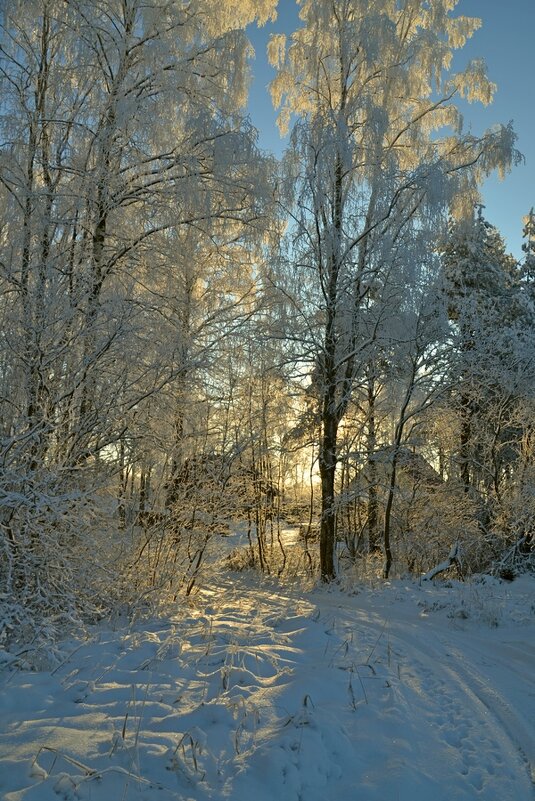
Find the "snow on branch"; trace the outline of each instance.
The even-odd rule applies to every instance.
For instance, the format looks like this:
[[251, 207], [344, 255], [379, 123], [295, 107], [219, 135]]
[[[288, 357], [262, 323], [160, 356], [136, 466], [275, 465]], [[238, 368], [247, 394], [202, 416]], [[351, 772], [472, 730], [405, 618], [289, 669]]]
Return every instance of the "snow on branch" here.
[[459, 543], [457, 541], [450, 550], [447, 559], [436, 566], [426, 573], [422, 578], [422, 580], [431, 580], [441, 573], [444, 572], [454, 565], [455, 565], [460, 577], [462, 577], [461, 562], [461, 551]]

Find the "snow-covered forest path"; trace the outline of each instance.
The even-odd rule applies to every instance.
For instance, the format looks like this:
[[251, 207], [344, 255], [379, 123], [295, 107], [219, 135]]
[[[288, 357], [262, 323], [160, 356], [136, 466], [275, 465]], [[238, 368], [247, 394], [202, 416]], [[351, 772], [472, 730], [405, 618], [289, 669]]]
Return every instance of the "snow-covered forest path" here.
[[394, 583], [387, 588], [367, 589], [353, 595], [319, 590], [306, 596], [245, 576], [223, 580], [170, 618], [99, 630], [52, 673], [3, 672], [0, 676], [0, 797], [8, 801], [160, 799], [258, 801], [428, 801], [531, 801], [535, 761], [535, 648], [534, 581], [526, 578], [508, 585], [495, 582], [463, 588]]

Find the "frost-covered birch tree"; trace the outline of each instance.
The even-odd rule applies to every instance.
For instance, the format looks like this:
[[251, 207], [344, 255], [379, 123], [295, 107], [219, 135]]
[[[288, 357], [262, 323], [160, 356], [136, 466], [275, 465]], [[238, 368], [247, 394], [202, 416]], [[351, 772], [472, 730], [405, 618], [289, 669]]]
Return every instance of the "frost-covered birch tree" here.
[[302, 0], [300, 15], [303, 24], [288, 39], [277, 35], [270, 42], [270, 58], [278, 73], [271, 86], [274, 103], [280, 107], [280, 125], [284, 131], [292, 124], [291, 143], [286, 159], [287, 195], [285, 204], [291, 221], [287, 258], [295, 270], [307, 274], [306, 287], [314, 286], [313, 332], [304, 349], [312, 353], [321, 424], [319, 465], [322, 497], [320, 549], [321, 574], [324, 581], [334, 578], [335, 512], [335, 482], [338, 453], [338, 429], [348, 407], [355, 381], [364, 369], [371, 334], [362, 325], [362, 307], [392, 262], [390, 253], [409, 224], [440, 232], [447, 208], [477, 199], [477, 184], [492, 169], [506, 169], [515, 157], [512, 128], [499, 126], [479, 138], [462, 132], [462, 120], [455, 104], [456, 97], [489, 103], [494, 90], [481, 61], [471, 61], [463, 72], [453, 74], [450, 70], [453, 50], [460, 48], [479, 26], [480, 20], [454, 15], [455, 0], [439, 0], [431, 4], [418, 0], [320, 0]]

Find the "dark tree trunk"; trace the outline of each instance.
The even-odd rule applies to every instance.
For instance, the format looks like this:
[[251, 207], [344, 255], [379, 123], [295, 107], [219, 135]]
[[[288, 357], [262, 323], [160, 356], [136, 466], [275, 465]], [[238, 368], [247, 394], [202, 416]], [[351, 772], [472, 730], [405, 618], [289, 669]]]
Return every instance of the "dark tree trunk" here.
[[397, 470], [400, 448], [407, 419], [407, 411], [414, 391], [417, 368], [417, 360], [415, 359], [412, 366], [412, 371], [395, 431], [390, 477], [385, 513], [383, 535], [384, 549], [385, 559], [383, 572], [383, 576], [386, 580], [389, 576], [393, 560], [391, 548], [391, 519], [393, 503], [396, 489]]
[[471, 424], [472, 412], [470, 406], [470, 401], [465, 397], [462, 398], [461, 415], [460, 448], [460, 476], [464, 491], [467, 495], [470, 491], [471, 486], [470, 471], [470, 456], [471, 434]]
[[397, 466], [397, 447], [393, 457], [390, 479], [387, 501], [385, 509], [384, 532], [384, 550], [385, 558], [383, 572], [383, 576], [386, 580], [389, 576], [393, 559], [392, 555], [390, 534], [391, 528], [391, 516], [394, 497], [396, 484]]
[[381, 551], [379, 540], [378, 523], [378, 504], [377, 481], [375, 401], [375, 383], [373, 374], [370, 370], [368, 377], [367, 396], [368, 404], [367, 439], [366, 445], [367, 449], [368, 489], [368, 508], [367, 521], [369, 553], [376, 553]]
[[321, 504], [320, 539], [320, 570], [322, 580], [326, 582], [332, 581], [335, 577], [334, 558], [334, 552], [336, 528], [335, 511], [336, 442], [337, 438], [337, 421], [334, 413], [326, 414], [324, 409], [323, 430], [319, 463], [322, 493]]

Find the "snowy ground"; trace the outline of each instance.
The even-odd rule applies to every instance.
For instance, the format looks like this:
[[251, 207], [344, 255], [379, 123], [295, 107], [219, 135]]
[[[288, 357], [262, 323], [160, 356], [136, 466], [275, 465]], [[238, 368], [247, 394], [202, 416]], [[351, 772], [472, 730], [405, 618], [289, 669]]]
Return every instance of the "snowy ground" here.
[[225, 579], [169, 618], [96, 630], [92, 639], [70, 646], [72, 653], [54, 673], [5, 670], [0, 676], [0, 797], [6, 801], [55, 801], [59, 798], [104, 801], [213, 800], [256, 801], [530, 801], [535, 777], [535, 580], [526, 577], [509, 584], [495, 581], [449, 586], [398, 582], [366, 588], [352, 594], [320, 589], [305, 595], [244, 574]]

